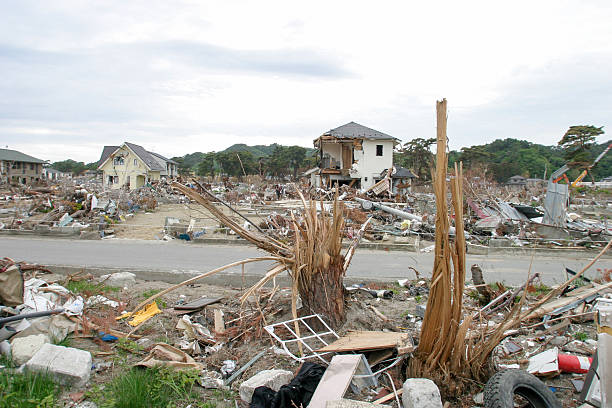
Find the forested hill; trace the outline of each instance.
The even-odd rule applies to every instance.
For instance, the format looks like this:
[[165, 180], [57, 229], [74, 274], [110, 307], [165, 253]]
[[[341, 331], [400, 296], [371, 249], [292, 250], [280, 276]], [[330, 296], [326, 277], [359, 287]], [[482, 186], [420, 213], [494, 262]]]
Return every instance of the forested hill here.
[[[488, 174], [500, 182], [504, 182], [513, 175], [521, 175], [528, 178], [543, 178], [546, 170], [546, 177], [566, 163], [563, 150], [556, 146], [548, 146], [532, 143], [527, 141], [508, 138], [503, 140], [499, 139], [487, 144], [479, 145], [463, 148], [459, 151], [451, 151], [449, 155], [449, 166], [459, 160], [463, 161], [464, 169], [477, 168], [486, 169]], [[612, 150], [604, 157], [592, 171], [593, 176], [597, 182], [602, 178], [612, 176]], [[592, 162], [612, 141], [594, 145], [590, 152]], [[573, 181], [579, 174], [581, 169], [572, 169], [567, 175]], [[585, 181], [590, 181], [590, 176], [586, 176]]]

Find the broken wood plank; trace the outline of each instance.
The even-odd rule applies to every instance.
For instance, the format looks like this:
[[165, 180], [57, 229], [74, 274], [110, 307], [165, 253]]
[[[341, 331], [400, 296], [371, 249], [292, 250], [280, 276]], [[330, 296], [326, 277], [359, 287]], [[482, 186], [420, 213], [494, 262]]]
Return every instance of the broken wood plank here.
[[332, 401], [341, 399], [348, 388], [354, 374], [362, 359], [362, 354], [347, 354], [345, 355], [338, 355], [334, 356], [319, 383], [314, 393], [308, 406], [310, 408], [325, 408], [327, 401]]
[[215, 332], [219, 333], [221, 334], [225, 332], [225, 325], [222, 310], [218, 309], [214, 309], [214, 322]]
[[403, 389], [399, 389], [396, 394], [392, 392], [374, 401], [373, 400], [373, 404], [382, 404], [386, 402], [395, 398], [397, 394], [398, 397], [399, 396], [403, 394]]
[[376, 315], [378, 317], [382, 320], [386, 322], [389, 321], [389, 318], [387, 317], [378, 310], [375, 306], [371, 305], [370, 304], [370, 308]]
[[219, 302], [223, 298], [214, 298], [202, 297], [202, 298], [180, 305], [174, 307], [175, 310], [189, 310], [196, 311], [201, 309], [209, 305]]
[[597, 285], [596, 287], [588, 288], [582, 287], [567, 293], [565, 297], [559, 298], [544, 304], [534, 310], [523, 319], [526, 320], [534, 318], [539, 318], [552, 312], [557, 309], [585, 299], [598, 293], [606, 291], [612, 288], [612, 281], [604, 285]]
[[368, 353], [367, 356], [367, 360], [370, 366], [375, 366], [375, 365], [392, 357], [394, 352], [393, 353], [393, 349], [383, 349], [379, 350], [376, 350]]
[[396, 332], [368, 331], [354, 331], [326, 346], [316, 351], [319, 352], [337, 352], [348, 351], [371, 350], [394, 348], [414, 348], [409, 334]]

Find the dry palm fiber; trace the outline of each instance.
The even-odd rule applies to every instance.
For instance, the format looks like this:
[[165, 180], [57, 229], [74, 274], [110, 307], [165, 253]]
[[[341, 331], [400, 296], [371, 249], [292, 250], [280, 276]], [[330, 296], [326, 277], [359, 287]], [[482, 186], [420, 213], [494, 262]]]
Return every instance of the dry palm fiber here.
[[267, 235], [245, 229], [237, 222], [217, 208], [210, 200], [191, 189], [179, 183], [173, 183], [172, 186], [207, 209], [221, 222], [233, 230], [241, 237], [270, 253], [276, 262], [262, 279], [245, 292], [241, 300], [245, 300], [273, 278], [284, 271], [288, 271], [292, 279], [293, 305], [293, 315], [297, 318], [296, 304], [297, 294], [301, 297], [303, 305], [302, 314], [320, 313], [333, 327], [337, 327], [345, 320], [343, 283], [345, 258], [341, 253], [344, 222], [343, 211], [336, 195], [331, 214], [324, 210], [323, 202], [319, 202], [320, 214], [317, 210], [317, 203], [311, 200], [307, 203], [301, 192], [297, 191], [302, 201], [304, 209], [300, 220], [292, 212], [292, 221], [295, 232], [292, 244], [283, 243]]
[[417, 352], [409, 367], [408, 376], [425, 376], [433, 378], [447, 395], [457, 394], [463, 387], [463, 378], [466, 374], [471, 378], [468, 360], [471, 356], [470, 349], [466, 350], [466, 335], [471, 323], [470, 316], [464, 318], [462, 303], [465, 280], [465, 241], [463, 219], [463, 176], [462, 166], [455, 165], [455, 175], [450, 179], [451, 193], [451, 201], [456, 230], [455, 239], [452, 244], [449, 238], [450, 222], [448, 214], [447, 195], [447, 170], [448, 162], [446, 150], [446, 100], [437, 103], [437, 142], [436, 167], [433, 173], [433, 184], [436, 201], [435, 244], [434, 264], [430, 291]]

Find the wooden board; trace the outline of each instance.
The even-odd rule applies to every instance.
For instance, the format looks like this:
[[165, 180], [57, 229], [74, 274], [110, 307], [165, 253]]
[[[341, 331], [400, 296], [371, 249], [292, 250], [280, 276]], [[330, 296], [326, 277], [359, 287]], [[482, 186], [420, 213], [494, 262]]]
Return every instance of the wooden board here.
[[219, 302], [223, 298], [210, 298], [205, 297], [180, 305], [174, 307], [175, 310], [198, 310], [204, 308], [205, 306]]
[[327, 401], [333, 401], [341, 399], [348, 388], [354, 374], [362, 359], [362, 354], [348, 354], [344, 355], [338, 355], [334, 356], [319, 383], [307, 408], [325, 408]]
[[567, 293], [565, 296], [548, 302], [544, 304], [526, 316], [524, 320], [529, 320], [533, 318], [539, 318], [550, 313], [556, 309], [567, 305], [576, 301], [585, 299], [595, 294], [608, 292], [612, 286], [612, 281], [603, 285], [595, 284], [595, 287], [581, 287], [572, 291]]
[[410, 333], [371, 331], [356, 331], [350, 332], [345, 336], [326, 346], [316, 351], [319, 352], [336, 352], [366, 350], [373, 350], [399, 347], [403, 348], [408, 344], [410, 347], [411, 343]]

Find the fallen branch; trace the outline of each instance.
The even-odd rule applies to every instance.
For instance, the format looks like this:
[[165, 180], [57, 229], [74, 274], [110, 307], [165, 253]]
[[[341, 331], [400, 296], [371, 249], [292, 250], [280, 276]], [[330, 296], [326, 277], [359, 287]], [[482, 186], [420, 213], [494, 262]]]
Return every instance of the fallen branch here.
[[274, 261], [278, 261], [278, 257], [273, 257], [268, 257], [250, 258], [240, 261], [234, 262], [207, 272], [186, 280], [180, 283], [170, 287], [156, 294], [151, 296], [136, 306], [132, 314], [136, 313], [146, 305], [150, 303], [156, 299], [164, 295], [181, 287], [206, 277], [230, 268], [240, 265], [248, 263], [269, 260]]

